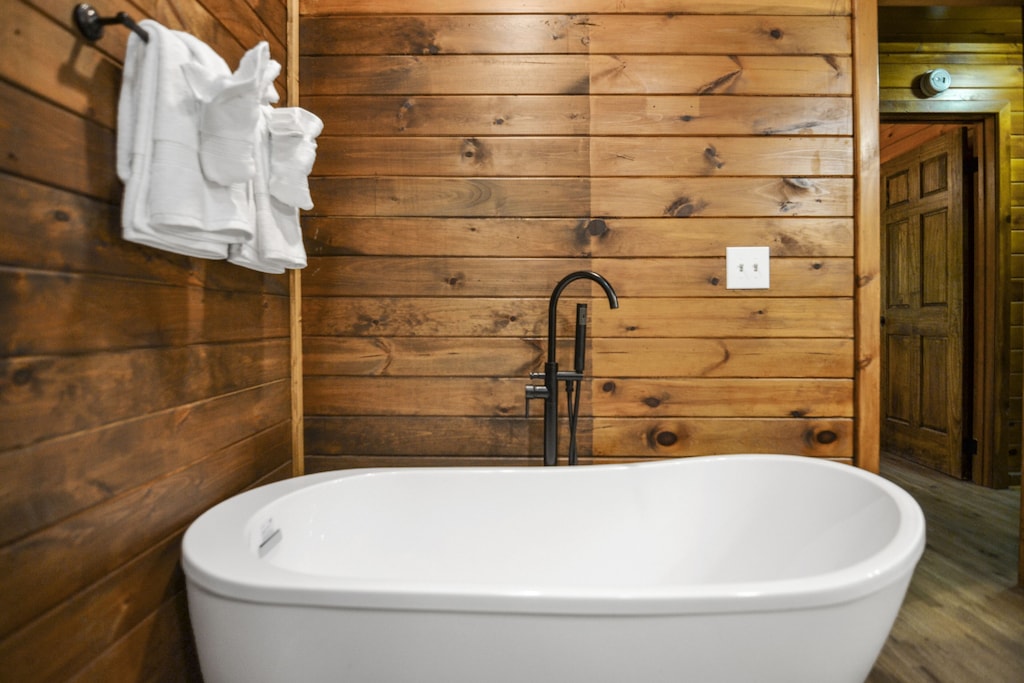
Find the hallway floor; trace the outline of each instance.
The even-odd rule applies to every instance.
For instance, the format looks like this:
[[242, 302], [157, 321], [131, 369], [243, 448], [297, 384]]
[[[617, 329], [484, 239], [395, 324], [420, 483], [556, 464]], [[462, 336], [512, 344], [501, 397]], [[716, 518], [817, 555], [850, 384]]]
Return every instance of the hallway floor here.
[[1020, 489], [994, 490], [963, 482], [898, 458], [882, 455], [881, 474], [909, 491], [921, 505], [927, 520], [927, 547], [913, 579], [899, 617], [867, 683], [1019, 683], [1024, 680], [1024, 589], [1016, 587], [1020, 496]]

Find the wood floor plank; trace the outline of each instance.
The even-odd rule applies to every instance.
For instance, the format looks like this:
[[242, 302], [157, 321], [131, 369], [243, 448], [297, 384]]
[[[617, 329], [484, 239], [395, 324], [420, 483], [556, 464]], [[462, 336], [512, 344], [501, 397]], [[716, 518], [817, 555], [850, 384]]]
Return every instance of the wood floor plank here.
[[958, 683], [964, 681], [988, 681], [1006, 683], [1024, 680], [1024, 589], [1016, 587], [1017, 549], [1020, 497], [1020, 489], [994, 490], [955, 479], [883, 453], [881, 474], [909, 491], [921, 505], [927, 520], [927, 545], [896, 623], [867, 683]]

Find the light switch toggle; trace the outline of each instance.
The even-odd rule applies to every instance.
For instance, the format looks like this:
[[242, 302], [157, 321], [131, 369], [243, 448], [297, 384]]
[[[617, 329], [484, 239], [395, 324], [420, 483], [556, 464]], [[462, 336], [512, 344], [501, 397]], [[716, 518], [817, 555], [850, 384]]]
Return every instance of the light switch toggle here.
[[769, 267], [770, 247], [726, 247], [726, 289], [769, 289]]

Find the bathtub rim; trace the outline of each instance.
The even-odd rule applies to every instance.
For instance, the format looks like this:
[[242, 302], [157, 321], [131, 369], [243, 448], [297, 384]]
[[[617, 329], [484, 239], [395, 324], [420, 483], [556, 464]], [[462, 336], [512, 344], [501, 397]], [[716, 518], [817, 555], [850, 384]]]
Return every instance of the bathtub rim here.
[[[807, 456], [744, 453], [695, 456], [675, 459], [566, 468], [459, 467], [361, 468], [317, 473], [271, 483], [236, 495], [203, 513], [187, 530], [182, 543], [182, 563], [190, 590], [196, 589], [228, 599], [271, 605], [391, 610], [428, 610], [562, 615], [581, 614], [632, 616], [753, 612], [823, 608], [852, 602], [910, 577], [925, 548], [925, 523], [922, 509], [908, 492], [878, 475], [853, 466]], [[640, 586], [522, 586], [495, 584], [448, 584], [335, 577], [297, 572], [262, 561], [252, 552], [245, 530], [253, 516], [267, 504], [304, 488], [339, 479], [407, 472], [535, 472], [532, 476], [569, 476], [574, 470], [673, 467], [725, 459], [735, 466], [743, 460], [800, 462], [809, 467], [833, 467], [874, 484], [894, 500], [900, 516], [895, 534], [878, 552], [844, 568], [808, 577], [768, 581]], [[232, 526], [238, 530], [232, 542], [214, 529]], [[210, 549], [220, 556], [211, 558]]]

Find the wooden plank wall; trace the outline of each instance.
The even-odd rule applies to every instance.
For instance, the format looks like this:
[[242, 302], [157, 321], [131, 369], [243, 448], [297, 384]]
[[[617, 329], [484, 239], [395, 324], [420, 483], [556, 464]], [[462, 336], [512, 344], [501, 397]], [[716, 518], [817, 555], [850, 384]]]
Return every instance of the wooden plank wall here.
[[[1010, 273], [1000, 273], [1000, 277], [1010, 289], [1008, 324], [1003, 356], [1005, 360], [1003, 395], [992, 401], [999, 411], [1001, 436], [997, 454], [1003, 461], [994, 484], [1020, 483], [1021, 445], [1022, 388], [1024, 384], [1024, 81], [1022, 77], [1022, 20], [1020, 7], [884, 7], [879, 10], [880, 60], [879, 69], [882, 101], [919, 102], [923, 97], [911, 87], [916, 76], [932, 68], [945, 68], [952, 75], [953, 85], [949, 90], [931, 99], [941, 102], [1005, 101], [1010, 103], [1012, 124], [1010, 169], [1011, 215], [1008, 223], [1010, 255], [1006, 263]], [[907, 133], [910, 129], [885, 127], [883, 131], [883, 146], [900, 129]], [[923, 127], [915, 134], [914, 141], [922, 140], [937, 129]], [[894, 152], [906, 146], [907, 142], [890, 140]]]
[[[547, 298], [559, 278], [576, 269], [598, 270], [617, 288], [622, 308], [611, 312], [601, 296], [591, 300], [590, 381], [584, 392], [580, 461], [602, 462], [738, 451], [788, 452], [851, 461], [854, 457], [853, 159], [850, 3], [791, 0], [766, 6], [743, 0], [683, 3], [667, 0], [501, 1], [437, 0], [410, 5], [396, 0], [305, 0], [301, 7], [301, 103], [326, 121], [312, 184], [316, 207], [304, 220], [310, 264], [302, 277], [307, 470], [372, 465], [539, 464], [542, 447], [539, 402], [524, 420], [524, 387], [544, 360]], [[725, 288], [726, 246], [770, 246], [772, 289], [734, 292]], [[559, 316], [560, 360], [568, 364], [573, 302], [601, 293], [577, 283], [564, 294]]]
[[[50, 0], [6, 1], [0, 49], [0, 193], [4, 214], [0, 251], [0, 574], [0, 679], [14, 681], [169, 681], [198, 679], [179, 561], [181, 536], [188, 523], [213, 504], [256, 483], [289, 475], [288, 278], [263, 275], [224, 263], [199, 261], [129, 244], [120, 239], [120, 185], [114, 170], [116, 108], [127, 30], [113, 26], [95, 47], [82, 42], [71, 25], [72, 3]], [[248, 3], [140, 0], [99, 9], [155, 19], [205, 39], [232, 65], [258, 40], [269, 40], [273, 56], [284, 62], [285, 0], [260, 2], [258, 14]]]

